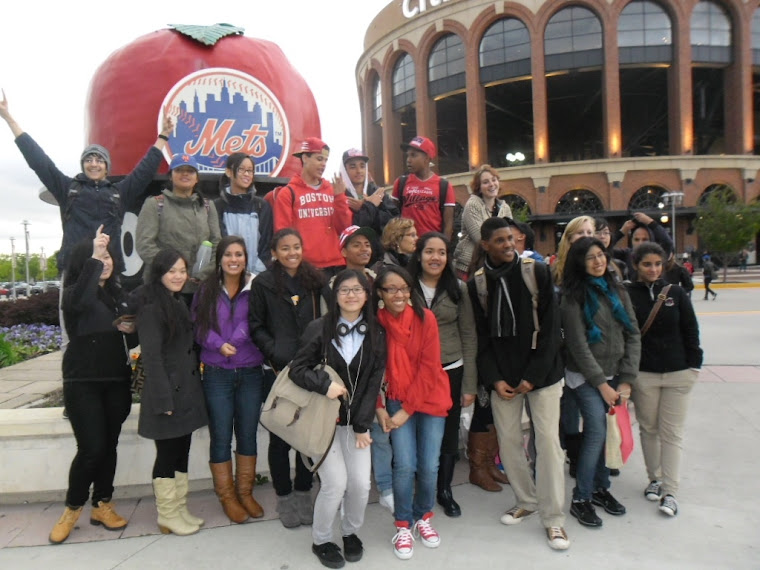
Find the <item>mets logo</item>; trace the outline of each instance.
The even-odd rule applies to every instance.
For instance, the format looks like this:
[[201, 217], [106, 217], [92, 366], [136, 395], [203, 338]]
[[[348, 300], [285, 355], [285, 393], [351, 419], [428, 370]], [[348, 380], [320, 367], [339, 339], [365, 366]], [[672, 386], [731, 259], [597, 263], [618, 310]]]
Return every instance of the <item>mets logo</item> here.
[[[255, 175], [276, 176], [283, 166], [290, 143], [290, 134], [286, 116], [280, 102], [264, 84], [252, 76], [234, 69], [222, 68], [209, 68], [188, 75], [175, 84], [166, 95], [162, 107], [176, 118], [176, 126], [164, 151], [168, 162], [177, 154], [192, 155], [198, 163], [200, 172], [223, 172], [228, 155], [237, 152], [242, 152], [255, 158]], [[158, 124], [160, 129], [161, 119], [159, 115]]]

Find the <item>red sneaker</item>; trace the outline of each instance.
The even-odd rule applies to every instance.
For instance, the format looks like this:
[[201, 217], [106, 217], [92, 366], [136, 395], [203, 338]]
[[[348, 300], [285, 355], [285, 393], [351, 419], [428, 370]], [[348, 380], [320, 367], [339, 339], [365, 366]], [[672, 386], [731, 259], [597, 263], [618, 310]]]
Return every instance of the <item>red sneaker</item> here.
[[430, 521], [434, 516], [432, 512], [428, 512], [419, 520], [415, 524], [413, 528], [413, 533], [421, 538], [423, 545], [429, 548], [437, 548], [440, 544], [440, 536], [430, 523]]
[[395, 524], [397, 531], [392, 540], [394, 547], [394, 553], [399, 559], [406, 560], [411, 558], [413, 554], [413, 548], [414, 538], [409, 528], [409, 523], [405, 521], [396, 521]]

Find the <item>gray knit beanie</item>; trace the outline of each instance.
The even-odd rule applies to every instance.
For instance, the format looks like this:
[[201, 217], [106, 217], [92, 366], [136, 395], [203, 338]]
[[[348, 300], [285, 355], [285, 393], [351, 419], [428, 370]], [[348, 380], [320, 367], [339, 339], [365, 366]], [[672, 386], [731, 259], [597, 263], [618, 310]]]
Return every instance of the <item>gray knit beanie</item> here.
[[96, 144], [91, 144], [86, 147], [82, 153], [80, 160], [80, 165], [83, 171], [84, 169], [84, 159], [89, 155], [96, 155], [103, 159], [106, 164], [107, 172], [111, 172], [111, 160], [110, 155], [107, 149], [100, 145]]

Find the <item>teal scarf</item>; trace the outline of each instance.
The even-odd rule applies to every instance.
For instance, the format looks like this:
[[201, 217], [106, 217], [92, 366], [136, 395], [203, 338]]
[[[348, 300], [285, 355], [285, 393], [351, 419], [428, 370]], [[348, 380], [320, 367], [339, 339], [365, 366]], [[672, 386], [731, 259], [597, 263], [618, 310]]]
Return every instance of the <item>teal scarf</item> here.
[[602, 338], [602, 331], [594, 321], [594, 317], [599, 308], [599, 294], [605, 295], [611, 304], [613, 316], [619, 322], [631, 333], [634, 329], [632, 324], [619, 296], [614, 288], [610, 288], [609, 284], [604, 277], [595, 277], [587, 276], [586, 278], [588, 285], [586, 289], [586, 298], [584, 308], [584, 317], [586, 328], [587, 339], [589, 344], [594, 344], [600, 342]]

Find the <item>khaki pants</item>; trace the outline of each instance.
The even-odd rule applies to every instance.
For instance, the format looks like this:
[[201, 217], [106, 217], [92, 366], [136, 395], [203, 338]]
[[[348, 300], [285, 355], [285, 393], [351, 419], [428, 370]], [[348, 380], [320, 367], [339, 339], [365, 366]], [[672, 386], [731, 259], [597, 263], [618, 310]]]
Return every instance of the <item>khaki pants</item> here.
[[[530, 511], [538, 510], [543, 527], [563, 526], [565, 517], [562, 510], [565, 494], [564, 467], [564, 456], [559, 440], [560, 399], [563, 385], [559, 382], [551, 386], [520, 395], [509, 401], [500, 399], [494, 390], [491, 394], [491, 403], [499, 444], [500, 457], [517, 500], [517, 506]], [[535, 434], [536, 460], [536, 483], [532, 478], [523, 446], [522, 421], [523, 405], [525, 396], [529, 402]]]
[[699, 373], [689, 369], [679, 371], [664, 374], [645, 372], [640, 372], [632, 388], [632, 399], [635, 405], [637, 419], [639, 423], [641, 444], [649, 480], [661, 480], [663, 494], [677, 495], [680, 476], [680, 466], [683, 443], [683, 432], [689, 401], [689, 396]]

